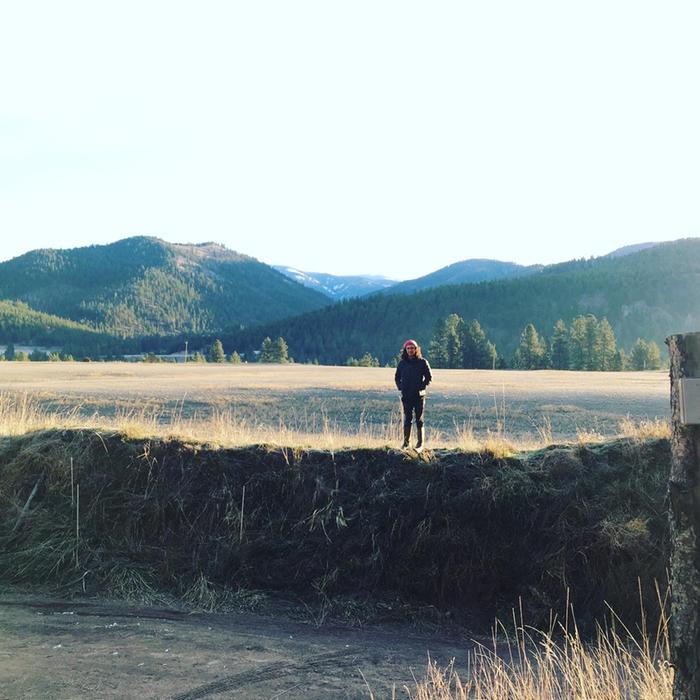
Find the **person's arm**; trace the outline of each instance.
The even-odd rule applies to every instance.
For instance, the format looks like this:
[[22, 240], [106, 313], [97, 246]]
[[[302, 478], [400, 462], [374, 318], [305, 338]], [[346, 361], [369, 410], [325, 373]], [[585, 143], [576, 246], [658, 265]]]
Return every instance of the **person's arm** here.
[[423, 385], [422, 387], [423, 389], [431, 383], [432, 379], [432, 374], [430, 366], [428, 361], [424, 359]]
[[396, 386], [399, 391], [401, 391], [401, 361], [400, 361], [396, 369], [394, 378]]

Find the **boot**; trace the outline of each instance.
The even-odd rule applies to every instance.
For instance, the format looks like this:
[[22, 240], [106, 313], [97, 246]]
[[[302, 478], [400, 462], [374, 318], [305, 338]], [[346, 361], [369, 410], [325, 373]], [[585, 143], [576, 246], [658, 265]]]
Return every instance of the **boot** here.
[[423, 450], [424, 432], [424, 428], [425, 427], [421, 426], [417, 428], [417, 441], [415, 449], [419, 452]]
[[411, 425], [409, 424], [408, 426], [404, 426], [404, 438], [402, 446], [402, 449], [406, 449], [410, 447], [409, 443], [411, 432]]

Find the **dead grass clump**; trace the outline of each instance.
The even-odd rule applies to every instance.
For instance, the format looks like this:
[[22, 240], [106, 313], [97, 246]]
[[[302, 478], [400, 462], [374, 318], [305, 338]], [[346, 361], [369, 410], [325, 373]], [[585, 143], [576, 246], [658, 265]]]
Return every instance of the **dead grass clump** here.
[[[644, 606], [634, 630], [626, 626], [613, 611], [609, 609], [605, 624], [596, 624], [595, 635], [590, 640], [582, 636], [571, 609], [560, 623], [555, 616], [545, 631], [524, 624], [521, 610], [519, 618], [513, 613], [512, 625], [508, 627], [497, 620], [490, 646], [478, 643], [475, 650], [468, 655], [466, 672], [461, 676], [456, 672], [454, 661], [443, 669], [429, 659], [426, 677], [416, 683], [415, 688], [406, 688], [407, 694], [414, 700], [570, 700], [671, 700], [673, 684], [673, 668], [669, 663], [670, 653], [669, 619], [667, 614], [669, 591], [663, 597], [655, 584], [655, 625], [650, 628]], [[640, 586], [639, 599], [644, 604]]]
[[162, 597], [158, 590], [156, 577], [152, 568], [147, 565], [136, 565], [130, 561], [116, 561], [110, 570], [106, 571], [104, 577], [106, 591], [110, 596], [118, 599], [146, 604], [152, 604], [158, 602]]
[[627, 630], [598, 628], [595, 641], [591, 643], [583, 639], [577, 630], [540, 632], [520, 627], [515, 642], [508, 641], [506, 650], [482, 647], [470, 656], [467, 673], [461, 678], [452, 665], [442, 670], [433, 660], [429, 662], [425, 680], [417, 681], [414, 689], [405, 689], [412, 700], [567, 700], [627, 700], [632, 697], [641, 700], [671, 700], [674, 669], [668, 664], [669, 650], [667, 627], [665, 623], [655, 641], [639, 640]]
[[646, 420], [634, 421], [628, 415], [620, 423], [620, 428], [619, 432], [622, 437], [632, 438], [641, 441], [656, 439], [670, 439], [671, 435], [671, 426], [670, 421], [665, 419]]
[[638, 517], [635, 517], [623, 522], [616, 521], [610, 518], [605, 518], [600, 525], [601, 535], [608, 540], [610, 548], [615, 551], [636, 552], [642, 552], [651, 545], [651, 536], [646, 521]]

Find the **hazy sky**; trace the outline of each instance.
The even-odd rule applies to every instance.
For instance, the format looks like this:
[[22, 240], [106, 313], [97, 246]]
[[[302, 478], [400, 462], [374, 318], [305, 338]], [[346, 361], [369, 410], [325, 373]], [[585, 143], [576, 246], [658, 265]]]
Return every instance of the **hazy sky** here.
[[410, 2], [298, 0], [228, 2], [0, 1], [0, 260], [40, 247], [76, 247], [144, 234], [175, 242], [215, 241], [266, 262], [338, 274], [378, 273], [399, 279], [416, 277], [465, 258], [484, 257], [530, 264], [599, 255], [632, 243], [700, 236], [700, 3], [629, 1]]

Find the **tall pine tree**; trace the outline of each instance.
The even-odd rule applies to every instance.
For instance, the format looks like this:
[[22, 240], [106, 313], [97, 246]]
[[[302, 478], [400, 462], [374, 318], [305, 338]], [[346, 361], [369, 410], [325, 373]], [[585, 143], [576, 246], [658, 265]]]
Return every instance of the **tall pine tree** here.
[[432, 340], [429, 345], [428, 355], [432, 366], [440, 368], [458, 368], [463, 366], [462, 349], [463, 320], [456, 314], [450, 314], [447, 318], [439, 322]]
[[461, 338], [462, 342], [462, 367], [469, 369], [492, 369], [495, 365], [497, 354], [495, 346], [487, 338], [485, 333], [477, 320], [473, 319], [470, 323], [464, 324]]
[[521, 369], [541, 369], [545, 367], [547, 363], [546, 348], [546, 342], [540, 336], [532, 323], [528, 323], [521, 333], [519, 346], [516, 350], [514, 358], [514, 367]]
[[216, 339], [212, 345], [208, 360], [211, 362], [216, 363], [222, 363], [225, 361], [226, 357], [221, 340]]
[[284, 338], [278, 337], [272, 344], [271, 353], [272, 351], [272, 362], [281, 363], [285, 363], [289, 362], [288, 350], [288, 346]]
[[552, 368], [562, 370], [569, 369], [569, 332], [566, 325], [561, 318], [555, 323], [550, 344], [550, 364]]

